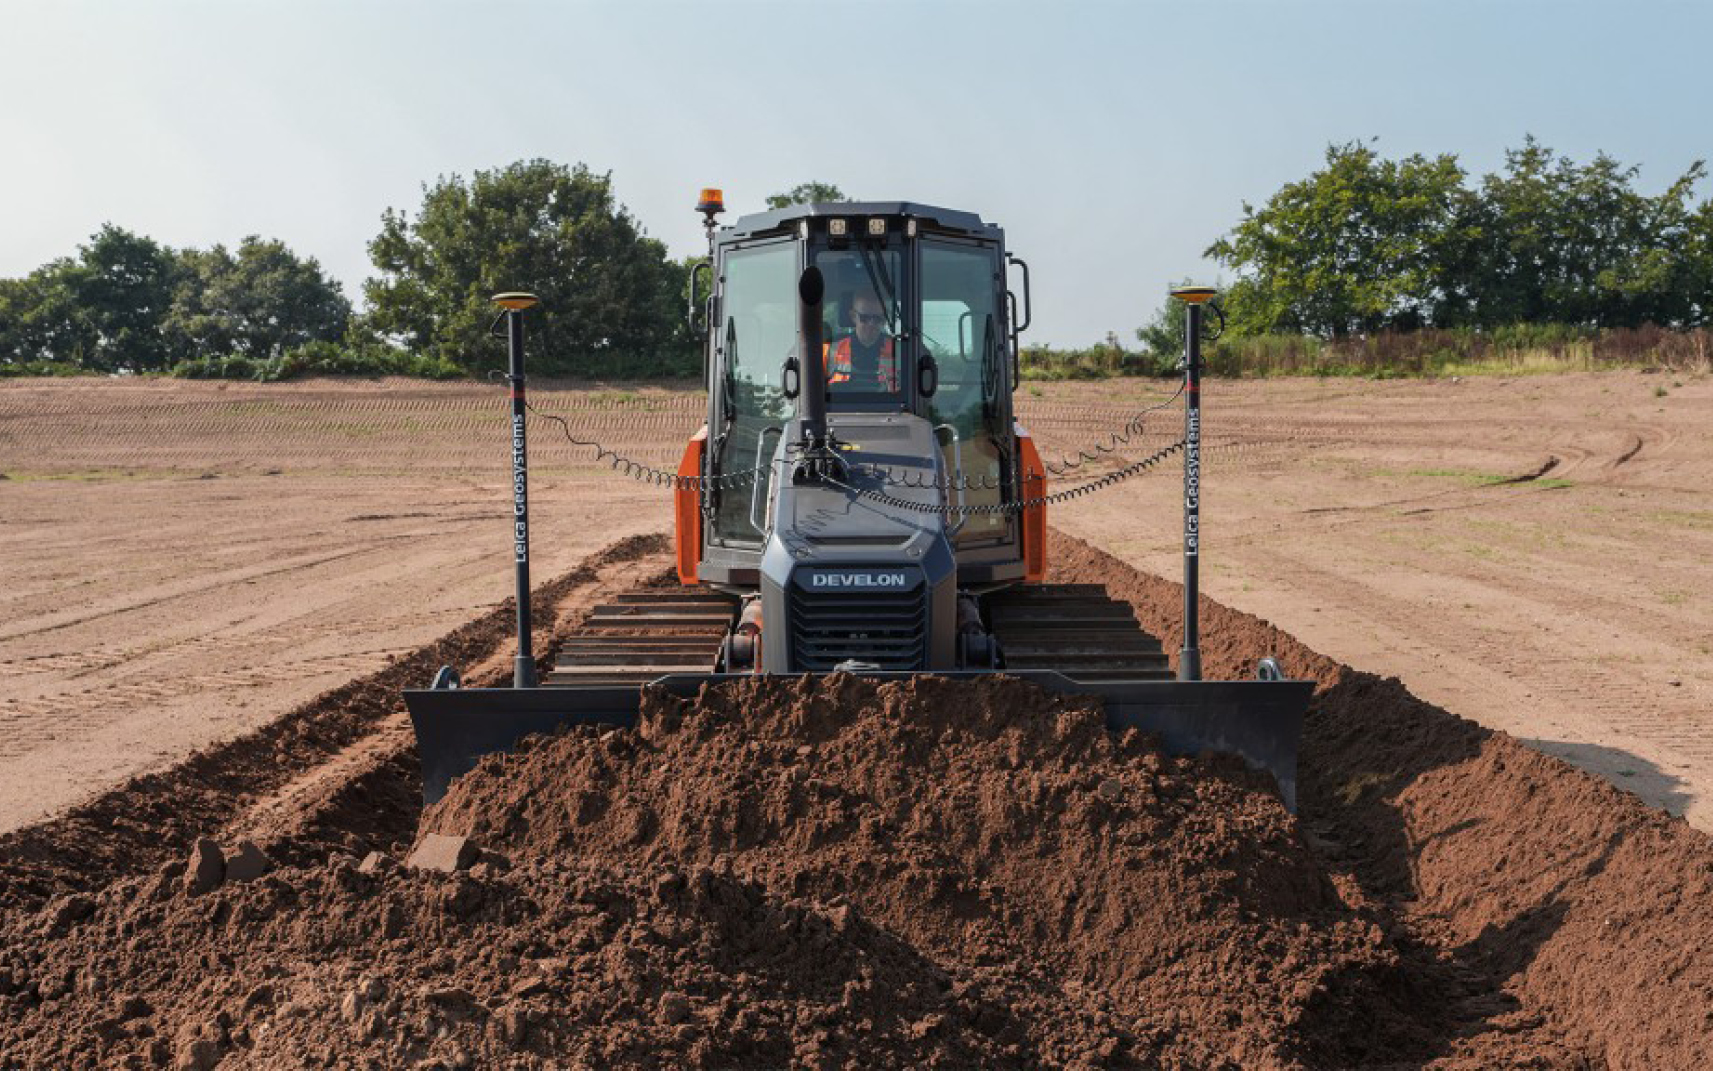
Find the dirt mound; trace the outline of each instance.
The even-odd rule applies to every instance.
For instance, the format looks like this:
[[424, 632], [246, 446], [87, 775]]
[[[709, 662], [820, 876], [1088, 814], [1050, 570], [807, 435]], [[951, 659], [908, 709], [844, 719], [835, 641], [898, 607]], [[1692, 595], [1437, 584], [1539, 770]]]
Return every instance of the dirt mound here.
[[646, 872], [543, 861], [504, 871], [487, 861], [476, 874], [447, 875], [401, 869], [365, 874], [348, 858], [314, 870], [289, 870], [191, 898], [176, 868], [149, 882], [128, 882], [95, 900], [66, 901], [14, 931], [0, 1011], [0, 1067], [502, 1067], [809, 1067], [870, 1066], [1020, 1066], [1097, 1049], [1117, 1028], [1100, 1018], [1043, 1014], [1041, 997], [1028, 988], [971, 972], [948, 973], [845, 903], [821, 904], [780, 895], [721, 869], [691, 866]]
[[222, 1055], [246, 1066], [400, 1066], [836, 1066], [1295, 1067], [1356, 1060], [1407, 1023], [1394, 953], [1375, 922], [1324, 876], [1267, 783], [1236, 763], [1169, 759], [1141, 734], [1108, 735], [1097, 707], [1013, 681], [880, 683], [840, 678], [720, 686], [689, 703], [651, 692], [637, 733], [585, 730], [539, 740], [519, 755], [488, 759], [424, 819], [424, 830], [471, 836], [489, 852], [472, 870], [451, 875], [396, 868], [363, 873], [348, 859], [192, 894], [182, 864], [88, 897], [63, 898], [5, 927], [0, 1066], [209, 1066]]
[[1110, 1040], [1135, 1059], [1207, 1067], [1228, 1053], [1246, 1066], [1287, 1066], [1310, 1050], [1352, 1053], [1371, 1039], [1341, 1032], [1335, 1014], [1369, 1019], [1362, 1031], [1386, 1033], [1394, 952], [1323, 874], [1266, 781], [1235, 762], [1172, 759], [1141, 734], [1109, 735], [1097, 703], [1051, 696], [1021, 682], [874, 681], [839, 676], [711, 687], [693, 702], [651, 693], [635, 735], [585, 730], [544, 740], [519, 755], [490, 758], [424, 818], [423, 829], [464, 835], [522, 858], [598, 860], [613, 866], [725, 865], [782, 893], [827, 902], [841, 897], [936, 962], [1026, 978], [1066, 1014], [1111, 1016], [1129, 1028]]
[[[1246, 676], [1265, 653], [1320, 685], [1302, 740], [1299, 818], [1286, 816], [1266, 781], [1231, 760], [1167, 758], [1144, 737], [1107, 735], [1091, 706], [1008, 682], [763, 681], [711, 690], [690, 703], [651, 693], [637, 733], [577, 730], [486, 761], [424, 819], [422, 830], [469, 836], [486, 851], [471, 869], [449, 874], [326, 856], [329, 844], [388, 843], [403, 858], [414, 775], [405, 746], [361, 736], [374, 755], [282, 797], [273, 872], [193, 895], [183, 861], [200, 818], [229, 841], [241, 804], [216, 805], [219, 785], [282, 776], [263, 768], [275, 745], [245, 744], [168, 775], [127, 813], [123, 796], [0, 846], [47, 845], [52, 851], [0, 858], [8, 907], [0, 916], [0, 1071], [42, 1067], [896, 1067], [1685, 1068], [1703, 1066], [1713, 1034], [1713, 842], [1601, 781], [1415, 698], [1402, 684], [1339, 666], [1258, 619], [1203, 601], [1203, 657], [1210, 676]], [[1055, 534], [1055, 579], [1104, 583], [1174, 650], [1181, 589]], [[190, 810], [160, 818], [173, 784], [196, 788]], [[352, 715], [379, 725], [382, 696], [363, 694]]]

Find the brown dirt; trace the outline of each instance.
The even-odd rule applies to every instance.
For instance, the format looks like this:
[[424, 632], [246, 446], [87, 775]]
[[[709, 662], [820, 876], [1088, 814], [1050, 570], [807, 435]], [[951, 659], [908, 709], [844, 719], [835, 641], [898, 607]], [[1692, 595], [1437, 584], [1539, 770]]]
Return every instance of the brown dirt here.
[[[323, 858], [328, 844], [359, 850], [388, 845], [385, 830], [409, 831], [420, 808], [420, 786], [402, 690], [424, 685], [442, 664], [465, 667], [472, 686], [509, 674], [516, 613], [509, 602], [394, 662], [385, 669], [328, 692], [242, 737], [202, 750], [168, 770], [135, 778], [52, 820], [0, 834], [0, 906], [37, 905], [49, 896], [87, 889], [150, 870], [186, 852], [196, 837], [217, 829], [254, 839], [285, 857], [312, 852]], [[568, 574], [538, 588], [531, 599], [546, 638], [556, 620], [572, 619], [609, 593], [661, 578], [665, 539], [653, 536], [620, 540]]]
[[[1387, 927], [1417, 979], [1443, 993], [1450, 1021], [1438, 1066], [1480, 1068], [1497, 1066], [1679, 1068], [1700, 1067], [1713, 1041], [1713, 963], [1701, 951], [1713, 937], [1713, 839], [1582, 770], [1419, 699], [1397, 680], [1357, 671], [1317, 653], [1273, 626], [1203, 597], [1204, 668], [1209, 676], [1246, 676], [1259, 654], [1277, 654], [1288, 674], [1319, 682], [1305, 730], [1299, 772], [1300, 818], [1330, 872], [1349, 874], [1391, 916]], [[1052, 546], [1061, 577], [1102, 578], [1114, 595], [1131, 600], [1144, 627], [1162, 636], [1169, 651], [1181, 645], [1182, 587], [1127, 568], [1102, 552], [1061, 533]]]
[[[689, 703], [651, 695], [638, 734], [571, 732], [483, 766], [424, 819], [423, 828], [472, 834], [487, 850], [475, 871], [455, 876], [395, 869], [365, 876], [344, 853], [315, 862], [342, 834], [404, 854], [409, 828], [354, 808], [316, 808], [309, 851], [271, 842], [289, 865], [258, 881], [190, 896], [179, 864], [68, 883], [50, 902], [7, 912], [0, 928], [0, 1067], [195, 1066], [199, 1056], [233, 1066], [943, 1066], [1423, 1068], [1693, 1068], [1713, 1037], [1713, 969], [1698, 952], [1713, 934], [1713, 847], [1703, 835], [1578, 770], [1414, 698], [1400, 683], [1347, 669], [1269, 625], [1206, 600], [1209, 671], [1232, 676], [1268, 652], [1321, 684], [1303, 742], [1301, 823], [1292, 822], [1258, 777], [1228, 761], [1166, 759], [1142, 737], [1106, 735], [1091, 708], [1010, 682], [877, 684], [847, 678], [734, 686]], [[1066, 536], [1054, 536], [1059, 580], [1103, 579], [1171, 643], [1180, 592]], [[362, 775], [396, 796], [409, 771], [374, 767]], [[658, 552], [629, 566], [645, 577], [663, 562]]]
[[[1707, 493], [1713, 474], [1713, 376], [1628, 372], [1426, 381], [1309, 380], [1211, 381], [1204, 388], [1203, 590], [1223, 603], [1270, 620], [1332, 659], [1405, 681], [1419, 697], [1570, 761], [1713, 833], [1713, 515]], [[1151, 574], [1180, 576], [1180, 481], [1170, 472], [1054, 508], [1052, 524]], [[1042, 433], [1044, 454], [1063, 453], [1118, 424], [1160, 385], [1110, 382], [1051, 386], [1023, 405], [1022, 420]], [[1181, 415], [1151, 416], [1144, 450], [1179, 434]]]
[[[1703, 589], [1709, 436], [1672, 400], [1622, 400], [1654, 381], [1630, 374], [1486, 384], [1222, 384], [1226, 437], [1209, 452], [1210, 489], [1202, 652], [1209, 675], [1246, 676], [1264, 653], [1320, 685], [1303, 738], [1298, 823], [1229, 762], [1165, 760], [1142, 740], [1095, 733], [1088, 710], [1011, 690], [832, 683], [800, 693], [778, 683], [688, 707], [655, 697], [643, 737], [564, 735], [506, 764], [521, 781], [468, 781], [432, 821], [475, 832], [492, 852], [473, 874], [358, 873], [348, 852], [407, 849], [420, 815], [397, 690], [448, 660], [503, 676], [510, 612], [473, 593], [506, 575], [500, 554], [455, 555], [473, 536], [439, 494], [471, 466], [493, 466], [486, 398], [466, 388], [234, 388], [157, 384], [6, 385], [0, 448], [0, 559], [8, 562], [0, 645], [0, 785], [87, 803], [0, 837], [0, 1067], [220, 1066], [1093, 1066], [1378, 1068], [1694, 1068], [1713, 1044], [1713, 843], [1687, 824], [1529, 744], [1564, 752], [1672, 810], [1703, 818], [1707, 609]], [[589, 500], [587, 465], [548, 454], [543, 498], [575, 514], [554, 539], [544, 599], [561, 625], [612, 589], [665, 580], [664, 541], [639, 539], [592, 559], [596, 542], [659, 524], [656, 492]], [[1172, 570], [1171, 535], [1140, 534], [1132, 518], [1171, 507], [1165, 481], [1058, 509], [1054, 521], [1120, 553], [1054, 535], [1054, 580], [1106, 582], [1174, 651], [1181, 590], [1124, 562]], [[182, 863], [197, 835], [255, 839], [282, 865], [265, 878], [190, 896]], [[582, 415], [665, 455], [694, 405], [578, 396]], [[1030, 416], [1053, 442], [1080, 443], [1123, 385], [1086, 398], [1065, 387]], [[1436, 472], [1535, 472], [1548, 442], [1572, 486], [1490, 485]], [[245, 436], [304, 470], [271, 477]], [[424, 595], [418, 569], [436, 575], [433, 615], [408, 612]], [[371, 524], [388, 529], [379, 547], [349, 551]], [[503, 479], [460, 500], [475, 516]], [[1519, 727], [1527, 742], [1448, 712]], [[1644, 417], [1639, 451], [1616, 430]], [[1225, 603], [1268, 611], [1278, 629]]]
[[[275, 385], [148, 380], [0, 381], [0, 566], [0, 832], [39, 820], [258, 727], [431, 641], [509, 595], [505, 509], [508, 493], [504, 391], [487, 385], [325, 381]], [[1616, 372], [1435, 382], [1336, 380], [1209, 381], [1205, 392], [1204, 590], [1227, 605], [1270, 619], [1332, 659], [1405, 680], [1420, 697], [1567, 759], [1713, 832], [1713, 517], [1704, 492], [1713, 476], [1713, 377]], [[660, 491], [616, 476], [542, 423], [531, 432], [536, 573], [559, 576], [614, 538], [662, 529], [669, 515]], [[703, 396], [692, 390], [540, 382], [536, 403], [629, 454], [669, 469], [702, 416]], [[1169, 470], [1054, 508], [1053, 524], [1150, 573], [1177, 575], [1178, 488]], [[1025, 385], [1019, 412], [1050, 457], [1094, 444], [1163, 392], [1157, 381]], [[1173, 413], [1151, 415], [1139, 451], [1175, 435]]]
[[[279, 385], [95, 380], [0, 383], [0, 551], [0, 833], [75, 807], [137, 776], [169, 770], [197, 751], [232, 741], [353, 680], [377, 673], [511, 595], [509, 564], [509, 444], [502, 388], [402, 382]], [[535, 576], [560, 576], [616, 538], [658, 532], [670, 509], [658, 490], [616, 478], [542, 436], [532, 458]], [[627, 428], [618, 440], [658, 463], [677, 453], [659, 421], [692, 422], [690, 393], [653, 390], [630, 396], [573, 395], [554, 408]]]

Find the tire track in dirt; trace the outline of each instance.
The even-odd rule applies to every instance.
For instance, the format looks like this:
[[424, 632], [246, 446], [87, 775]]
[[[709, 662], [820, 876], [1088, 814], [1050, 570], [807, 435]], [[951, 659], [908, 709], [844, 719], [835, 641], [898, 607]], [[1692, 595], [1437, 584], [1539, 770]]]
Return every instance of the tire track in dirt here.
[[[1706, 713], [1692, 697], [1670, 695], [1671, 691], [1620, 667], [1559, 648], [1552, 623], [1568, 616], [1594, 619], [1612, 605], [1589, 597], [1573, 576], [1557, 583], [1539, 570], [1469, 573], [1459, 580], [1473, 608], [1451, 613], [1410, 614], [1410, 601], [1364, 572], [1359, 575], [1320, 567], [1292, 553], [1287, 543], [1274, 542], [1267, 558], [1271, 584], [1339, 617], [1340, 631], [1369, 634], [1369, 647], [1399, 651], [1411, 660], [1431, 664], [1434, 673], [1413, 676], [1412, 685], [1425, 699], [1451, 709], [1478, 711], [1484, 724], [1548, 743], [1551, 749], [1672, 813], [1700, 815], [1707, 803], [1688, 791], [1685, 785], [1713, 783], [1713, 738], [1695, 729], [1705, 726]], [[1446, 587], [1447, 570], [1439, 568], [1438, 598], [1456, 602], [1460, 589]], [[1538, 622], [1533, 629], [1494, 628], [1488, 620]], [[1594, 740], [1584, 736], [1589, 722], [1602, 726]], [[1638, 693], [1651, 693], [1647, 702], [1637, 702]]]

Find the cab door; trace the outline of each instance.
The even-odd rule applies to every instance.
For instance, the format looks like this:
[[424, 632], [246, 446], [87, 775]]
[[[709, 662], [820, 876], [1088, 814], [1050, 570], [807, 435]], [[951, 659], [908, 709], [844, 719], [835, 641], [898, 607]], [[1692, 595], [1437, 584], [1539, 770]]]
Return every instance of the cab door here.
[[713, 475], [721, 477], [712, 488], [708, 543], [723, 547], [758, 550], [766, 540], [765, 521], [772, 477], [771, 460], [794, 408], [783, 391], [783, 365], [796, 346], [796, 284], [799, 246], [789, 238], [730, 248], [724, 254], [713, 349], [709, 428]]
[[[931, 356], [938, 374], [936, 390], [924, 400], [924, 411], [939, 437], [948, 478], [963, 486], [949, 497], [966, 505], [996, 505], [1009, 500], [1012, 465], [1010, 398], [1003, 317], [997, 301], [1004, 288], [998, 252], [993, 245], [924, 235], [919, 244], [920, 339], [924, 357]], [[1014, 521], [1007, 513], [997, 512], [948, 517], [955, 545], [961, 550], [1011, 542]]]

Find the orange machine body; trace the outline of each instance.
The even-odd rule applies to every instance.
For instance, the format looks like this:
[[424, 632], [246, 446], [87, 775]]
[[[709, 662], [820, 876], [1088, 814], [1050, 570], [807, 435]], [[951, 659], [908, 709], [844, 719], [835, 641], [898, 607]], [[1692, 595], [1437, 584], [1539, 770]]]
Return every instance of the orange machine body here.
[[1047, 542], [1047, 507], [1044, 498], [1047, 493], [1047, 473], [1029, 432], [1018, 424], [1015, 428], [1022, 474], [1022, 497], [1028, 503], [1021, 512], [1021, 540], [1025, 571], [1025, 584], [1044, 584], [1048, 565]]
[[700, 481], [708, 431], [705, 425], [687, 442], [677, 474], [679, 479], [674, 492], [675, 552], [677, 571], [681, 582], [685, 584], [697, 583], [702, 543], [702, 523]]

